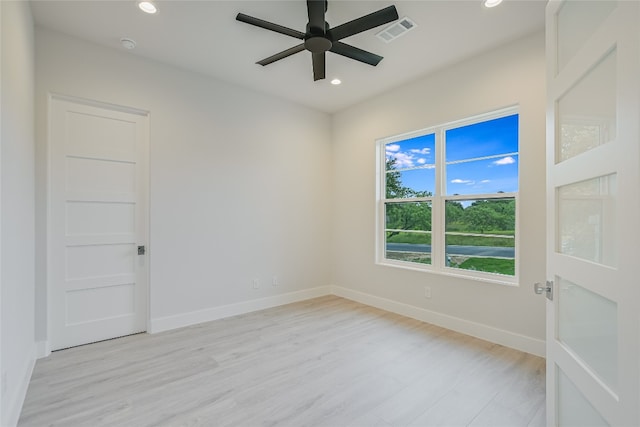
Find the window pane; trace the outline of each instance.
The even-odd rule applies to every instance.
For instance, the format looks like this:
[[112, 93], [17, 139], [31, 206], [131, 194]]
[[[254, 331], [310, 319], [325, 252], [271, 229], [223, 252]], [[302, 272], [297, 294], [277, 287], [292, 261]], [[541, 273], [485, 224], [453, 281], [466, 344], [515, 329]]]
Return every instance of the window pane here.
[[430, 202], [408, 203], [385, 203], [385, 215], [386, 219], [385, 232], [385, 258], [427, 264], [431, 264], [431, 225], [432, 211]]
[[386, 198], [390, 199], [395, 198], [402, 198], [425, 197], [434, 195], [435, 181], [435, 168], [431, 167], [410, 170], [400, 171], [391, 170], [386, 172]]
[[518, 114], [503, 117], [453, 129], [447, 130], [445, 134], [446, 140], [446, 162], [493, 156], [518, 152]]
[[430, 134], [384, 145], [385, 147], [386, 198], [405, 198], [430, 196], [434, 194], [435, 182], [435, 134]]
[[447, 188], [446, 195], [461, 195], [503, 193], [518, 191], [518, 155], [512, 155], [504, 157], [451, 164], [446, 166]]
[[516, 205], [514, 197], [505, 199], [468, 200], [460, 201], [446, 200], [446, 229], [445, 234], [446, 244], [447, 266], [454, 268], [487, 272], [515, 276], [515, 209]]
[[616, 174], [558, 187], [558, 221], [559, 233], [557, 245], [558, 252], [591, 261], [615, 267], [616, 262], [615, 225], [616, 199]]

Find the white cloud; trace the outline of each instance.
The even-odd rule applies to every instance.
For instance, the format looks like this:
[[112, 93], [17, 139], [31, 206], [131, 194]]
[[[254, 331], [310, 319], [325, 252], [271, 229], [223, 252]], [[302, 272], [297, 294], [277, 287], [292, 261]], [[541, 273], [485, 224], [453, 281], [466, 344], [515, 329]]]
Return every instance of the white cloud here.
[[498, 165], [507, 165], [515, 163], [516, 161], [513, 157], [509, 156], [508, 156], [501, 159], [494, 161], [493, 164]]
[[488, 183], [492, 181], [488, 179], [487, 179], [480, 181], [480, 183]]
[[407, 151], [401, 151], [401, 146], [398, 144], [389, 144], [385, 146], [386, 157], [395, 159], [397, 168], [412, 168], [419, 166], [427, 165], [428, 160], [422, 157], [418, 157], [417, 155], [426, 155], [430, 154], [431, 149], [427, 147], [419, 149], [411, 149]]
[[430, 148], [426, 147], [425, 147], [421, 149], [411, 149], [410, 152], [417, 154], [426, 155], [430, 154]]
[[471, 184], [475, 183], [475, 181], [469, 180], [458, 179], [454, 179], [450, 181], [452, 182], [450, 183], [457, 184]]
[[390, 156], [394, 157], [396, 160], [396, 167], [401, 168], [410, 168], [415, 166], [414, 161], [414, 157], [403, 152], [399, 152], [395, 153], [391, 153]]

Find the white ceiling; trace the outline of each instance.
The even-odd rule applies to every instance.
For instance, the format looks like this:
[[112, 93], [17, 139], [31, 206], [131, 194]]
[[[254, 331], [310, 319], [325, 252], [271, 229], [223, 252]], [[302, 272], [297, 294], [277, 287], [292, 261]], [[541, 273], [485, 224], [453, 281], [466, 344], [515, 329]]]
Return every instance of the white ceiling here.
[[[159, 13], [150, 16], [139, 11], [136, 0], [81, 1], [31, 0], [32, 8], [36, 24], [116, 49], [126, 50], [120, 45], [120, 38], [125, 37], [136, 40], [137, 48], [127, 53], [160, 61], [291, 100], [325, 112], [334, 112], [405, 83], [420, 76], [543, 28], [545, 0], [506, 0], [498, 7], [491, 9], [484, 8], [479, 0], [413, 1], [359, 1], [329, 0], [327, 20], [333, 27], [395, 3], [400, 17], [408, 16], [417, 24], [416, 28], [388, 44], [374, 37], [384, 26], [347, 38], [342, 41], [385, 57], [376, 68], [327, 52], [326, 69], [327, 79], [314, 82], [312, 77], [311, 54], [305, 51], [264, 67], [254, 64], [259, 60], [298, 44], [300, 40], [235, 21], [238, 11], [304, 32], [307, 21], [306, 3], [302, 0], [276, 1], [187, 1], [183, 0], [157, 1]], [[336, 76], [344, 83], [335, 87], [328, 82]]]

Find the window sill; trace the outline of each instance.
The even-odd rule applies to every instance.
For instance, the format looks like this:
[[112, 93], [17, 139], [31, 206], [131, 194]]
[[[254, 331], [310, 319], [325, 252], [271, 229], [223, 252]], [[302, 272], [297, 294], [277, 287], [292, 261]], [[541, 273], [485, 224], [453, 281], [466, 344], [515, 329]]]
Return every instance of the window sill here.
[[439, 269], [431, 265], [426, 264], [422, 267], [413, 263], [398, 261], [394, 261], [385, 259], [376, 263], [377, 265], [415, 271], [428, 273], [450, 277], [469, 280], [491, 284], [495, 284], [512, 287], [520, 287], [519, 282], [517, 277], [513, 276], [508, 276], [496, 274], [476, 272], [469, 270], [461, 270], [450, 268]]

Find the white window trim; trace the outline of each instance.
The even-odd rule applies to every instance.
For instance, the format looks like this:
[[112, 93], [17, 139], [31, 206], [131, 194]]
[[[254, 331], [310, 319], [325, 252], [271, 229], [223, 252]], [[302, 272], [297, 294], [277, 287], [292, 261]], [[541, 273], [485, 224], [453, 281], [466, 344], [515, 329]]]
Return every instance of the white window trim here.
[[[445, 132], [451, 129], [487, 121], [515, 114], [520, 114], [518, 106], [512, 106], [468, 118], [376, 140], [376, 160], [377, 164], [376, 183], [376, 215], [375, 246], [375, 262], [380, 265], [474, 280], [481, 282], [511, 286], [519, 286], [520, 242], [520, 204], [519, 200], [520, 182], [520, 162], [518, 162], [518, 193], [503, 193], [456, 195], [447, 196], [444, 191], [446, 187], [446, 166], [445, 157], [446, 147]], [[427, 201], [431, 203], [432, 212], [431, 247], [431, 264], [423, 264], [385, 258], [385, 202], [390, 202], [386, 198], [384, 192], [386, 188], [385, 148], [387, 144], [426, 135], [435, 133], [435, 150], [437, 158], [435, 162], [435, 190], [433, 196], [407, 199], [401, 201]], [[503, 198], [514, 198], [516, 203], [515, 222], [515, 271], [513, 276], [447, 267], [444, 257], [444, 251], [432, 248], [444, 248], [445, 230], [444, 204], [449, 200], [490, 199], [501, 199]], [[520, 146], [518, 153], [507, 153], [499, 156], [520, 154]]]

